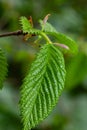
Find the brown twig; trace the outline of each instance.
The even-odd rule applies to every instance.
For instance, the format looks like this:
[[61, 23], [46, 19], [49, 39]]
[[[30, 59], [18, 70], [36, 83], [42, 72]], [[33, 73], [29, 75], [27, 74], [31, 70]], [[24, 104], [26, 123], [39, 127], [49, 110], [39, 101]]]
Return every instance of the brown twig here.
[[25, 35], [22, 30], [16, 30], [18, 31], [4, 33], [5, 34], [0, 34], [0, 38], [1, 37], [14, 36]]
[[[29, 33], [23, 33], [23, 31], [21, 30], [16, 30], [18, 31], [4, 33], [5, 34], [0, 34], [0, 37], [4, 37], [13, 36], [25, 35]], [[34, 34], [30, 35], [33, 36], [37, 36]]]

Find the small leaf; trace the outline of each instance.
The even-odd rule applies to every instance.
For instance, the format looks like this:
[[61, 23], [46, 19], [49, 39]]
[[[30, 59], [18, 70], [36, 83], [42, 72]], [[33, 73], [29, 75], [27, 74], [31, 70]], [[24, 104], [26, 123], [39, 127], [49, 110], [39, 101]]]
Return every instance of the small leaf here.
[[39, 20], [39, 22], [41, 26], [43, 31], [46, 32], [57, 32], [55, 28], [49, 23], [47, 22], [44, 24], [43, 20]]
[[22, 29], [24, 33], [33, 34], [37, 34], [41, 31], [40, 30], [36, 29], [33, 28], [32, 25], [26, 17], [22, 16], [20, 19], [21, 25], [22, 25]]
[[58, 43], [67, 45], [69, 48], [68, 53], [70, 50], [71, 53], [76, 54], [78, 53], [78, 47], [75, 41], [73, 40], [69, 37], [61, 33], [57, 32], [55, 28], [49, 23], [48, 22], [45, 24], [44, 25], [42, 20], [40, 20], [40, 23], [42, 27], [42, 30], [46, 33], [55, 37], [57, 41], [55, 42], [59, 42]]
[[29, 21], [26, 17], [22, 16], [20, 19], [20, 24], [21, 22], [23, 32], [25, 33], [31, 29], [32, 29], [32, 26]]
[[58, 41], [59, 43], [67, 45], [69, 48], [68, 52], [69, 51], [71, 52], [69, 53], [76, 54], [78, 53], [78, 47], [75, 41], [73, 40], [69, 37], [61, 33], [51, 33]]
[[40, 51], [37, 56], [35, 61], [33, 63], [30, 70], [28, 75], [26, 77], [22, 86], [20, 103], [20, 107], [22, 116], [22, 120], [24, 128], [24, 130], [29, 130], [34, 127], [41, 121], [49, 115], [49, 114], [57, 103], [58, 101], [58, 99], [64, 87], [65, 75], [65, 69], [63, 56], [62, 54], [54, 45], [50, 44], [45, 44]]
[[5, 77], [7, 73], [7, 61], [5, 56], [2, 50], [0, 48], [0, 90], [3, 86], [3, 83], [5, 79]]

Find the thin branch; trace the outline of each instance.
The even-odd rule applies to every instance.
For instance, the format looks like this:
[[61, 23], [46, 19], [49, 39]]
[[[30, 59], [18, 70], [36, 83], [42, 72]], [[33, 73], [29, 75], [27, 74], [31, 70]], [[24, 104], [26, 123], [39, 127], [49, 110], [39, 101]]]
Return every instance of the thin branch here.
[[18, 31], [4, 33], [5, 34], [0, 34], [0, 38], [1, 37], [14, 36], [25, 35], [22, 30], [16, 30]]
[[[18, 31], [4, 33], [5, 34], [0, 34], [0, 37], [4, 37], [13, 36], [25, 35], [29, 33], [23, 33], [23, 31], [21, 30], [16, 30]], [[37, 36], [34, 34], [32, 34], [32, 36]]]

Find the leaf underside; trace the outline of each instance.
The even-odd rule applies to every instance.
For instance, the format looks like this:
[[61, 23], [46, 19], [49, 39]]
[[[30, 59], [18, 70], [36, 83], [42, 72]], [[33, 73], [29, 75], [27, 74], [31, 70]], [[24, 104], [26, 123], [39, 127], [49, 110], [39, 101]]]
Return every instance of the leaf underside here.
[[3, 83], [5, 79], [7, 72], [7, 61], [5, 56], [2, 50], [0, 48], [0, 90], [3, 86]]
[[21, 111], [22, 119], [24, 130], [29, 130], [34, 127], [41, 121], [45, 118], [46, 118], [58, 101], [59, 96], [61, 93], [64, 87], [65, 75], [65, 71], [64, 60], [62, 54], [56, 47], [51, 44], [45, 44], [40, 51], [37, 56], [35, 61], [33, 63], [29, 72], [29, 73], [25, 79], [21, 89], [20, 107]]

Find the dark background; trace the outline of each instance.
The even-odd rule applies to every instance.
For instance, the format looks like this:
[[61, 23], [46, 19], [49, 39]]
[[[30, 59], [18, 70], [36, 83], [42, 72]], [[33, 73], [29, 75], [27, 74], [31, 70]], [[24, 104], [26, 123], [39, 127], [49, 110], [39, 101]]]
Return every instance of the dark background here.
[[[32, 130], [87, 130], [87, 0], [32, 0], [0, 0], [0, 34], [4, 33], [5, 32], [15, 31], [21, 29], [19, 22], [20, 15], [21, 16], [25, 16], [27, 17], [32, 16], [34, 22], [34, 26], [38, 27], [39, 26], [38, 21], [38, 19], [43, 19], [49, 12], [51, 15], [49, 21], [57, 30], [58, 31], [64, 33], [74, 39], [77, 43], [79, 47], [79, 51], [78, 55], [74, 56], [70, 56], [64, 55], [65, 59], [66, 66], [67, 72], [65, 86], [65, 88], [61, 96], [57, 105], [54, 109], [53, 111], [48, 118], [41, 123], [34, 129]], [[35, 55], [39, 49], [39, 48], [38, 44], [37, 46], [33, 45], [33, 41], [34, 39], [29, 40], [26, 42], [24, 41], [22, 36], [17, 36], [19, 37], [6, 37], [0, 38], [0, 47], [5, 51], [8, 62], [8, 74], [5, 82], [4, 83], [4, 87], [0, 93], [0, 130], [21, 130], [20, 113], [18, 104], [20, 96], [19, 90], [23, 80], [30, 65], [34, 59]]]

